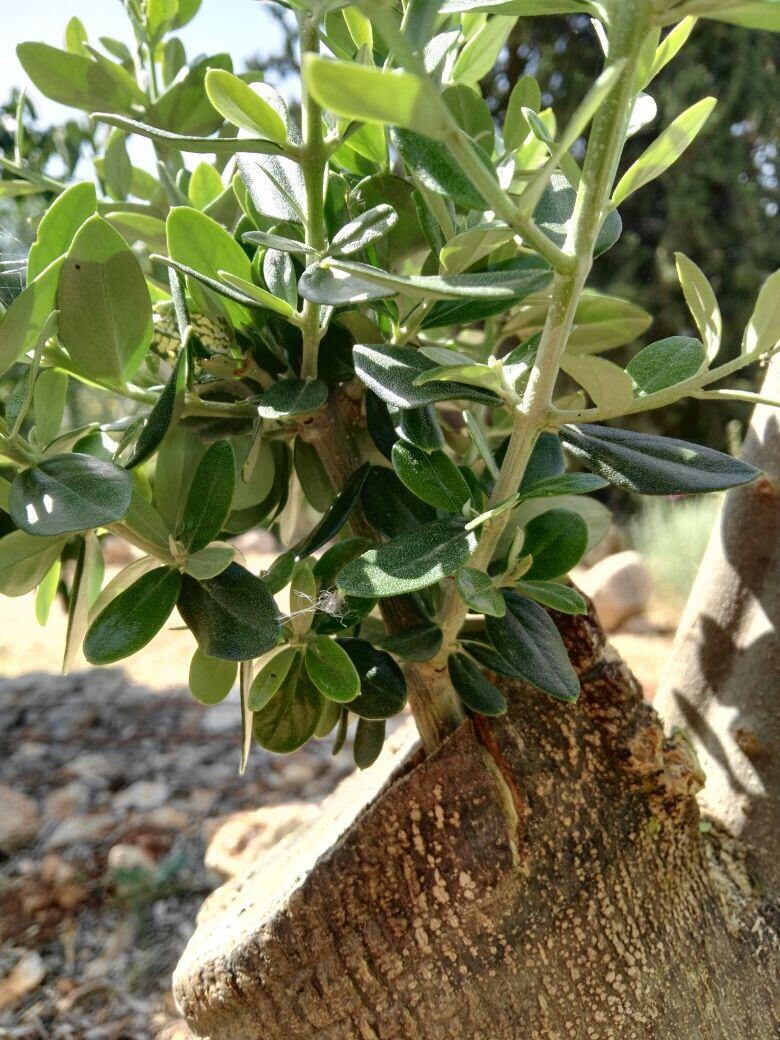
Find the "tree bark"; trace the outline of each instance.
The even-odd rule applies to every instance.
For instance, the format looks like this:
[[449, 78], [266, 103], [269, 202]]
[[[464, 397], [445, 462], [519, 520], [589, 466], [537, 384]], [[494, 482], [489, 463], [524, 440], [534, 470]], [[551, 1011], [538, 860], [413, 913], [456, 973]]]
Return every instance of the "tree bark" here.
[[[780, 530], [780, 417], [777, 409], [762, 405], [756, 409], [744, 447], [743, 458], [766, 473], [757, 482], [728, 492], [688, 603], [655, 705], [668, 724], [683, 727], [690, 735], [708, 779], [701, 797], [701, 807], [747, 844], [753, 871], [776, 892], [780, 887], [780, 858], [777, 839], [780, 834]], [[762, 393], [770, 399], [780, 399], [780, 355], [770, 363]]]
[[771, 902], [755, 893], [736, 842], [716, 828], [702, 834], [695, 799], [703, 777], [686, 739], [668, 738], [627, 668], [608, 646], [593, 616], [556, 618], [583, 684], [579, 704], [565, 707], [521, 683], [500, 680], [511, 706], [500, 720], [468, 720], [427, 760], [403, 743], [395, 750], [396, 773], [387, 766], [353, 776], [332, 798], [317, 826], [291, 840], [245, 877], [230, 882], [209, 899], [173, 980], [177, 1000], [196, 1037], [222, 1040], [612, 1040], [772, 1040], [780, 1025], [775, 983], [778, 949]]

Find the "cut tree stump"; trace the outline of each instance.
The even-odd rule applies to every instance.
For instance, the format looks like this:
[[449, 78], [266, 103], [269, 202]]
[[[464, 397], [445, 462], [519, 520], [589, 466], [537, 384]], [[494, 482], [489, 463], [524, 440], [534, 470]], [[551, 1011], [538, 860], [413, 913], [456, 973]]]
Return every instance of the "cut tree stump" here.
[[196, 1037], [212, 1040], [638, 1040], [770, 1040], [778, 1036], [776, 906], [755, 894], [736, 842], [716, 829], [703, 834], [694, 797], [704, 778], [685, 738], [665, 739], [659, 720], [627, 668], [608, 646], [594, 617], [556, 617], [583, 684], [578, 705], [559, 704], [525, 684], [499, 680], [511, 707], [503, 719], [468, 721], [431, 757], [424, 760], [405, 737], [379, 767], [349, 778], [326, 806], [319, 823], [281, 845], [251, 872], [227, 884], [208, 900], [173, 980], [176, 998]]

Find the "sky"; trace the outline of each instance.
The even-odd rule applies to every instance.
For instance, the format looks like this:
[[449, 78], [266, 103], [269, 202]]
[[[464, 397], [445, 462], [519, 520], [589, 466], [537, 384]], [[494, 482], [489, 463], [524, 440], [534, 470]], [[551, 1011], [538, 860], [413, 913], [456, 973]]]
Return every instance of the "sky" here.
[[[16, 57], [15, 48], [19, 42], [34, 40], [61, 47], [65, 23], [73, 14], [80, 18], [93, 42], [103, 35], [112, 36], [131, 45], [132, 35], [120, 0], [0, 0], [2, 12], [2, 31], [0, 35], [0, 98], [7, 98], [13, 86], [25, 85], [43, 120], [53, 121], [72, 111], [46, 99], [30, 85]], [[248, 57], [263, 55], [273, 51], [279, 41], [278, 29], [259, 0], [203, 0], [200, 12], [179, 34], [191, 58], [200, 52], [213, 53], [226, 50], [232, 55], [235, 67], [240, 71]]]

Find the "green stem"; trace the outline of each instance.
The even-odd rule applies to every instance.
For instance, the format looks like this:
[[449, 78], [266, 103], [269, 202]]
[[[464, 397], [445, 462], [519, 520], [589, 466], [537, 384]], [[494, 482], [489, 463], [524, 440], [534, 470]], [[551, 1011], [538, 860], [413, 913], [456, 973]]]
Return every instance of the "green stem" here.
[[[622, 1], [613, 6], [613, 19], [610, 28], [610, 63], [624, 62], [624, 70], [618, 83], [603, 104], [593, 124], [570, 230], [563, 250], [570, 260], [570, 270], [557, 273], [554, 278], [551, 302], [534, 364], [522, 402], [517, 411], [509, 444], [490, 502], [491, 507], [505, 501], [517, 490], [540, 432], [548, 426], [554, 388], [578, 304], [592, 265], [596, 239], [606, 213], [609, 197], [624, 144], [634, 93], [634, 69], [649, 23], [648, 0]], [[431, 666], [440, 670], [455, 641], [468, 611], [457, 595], [453, 582], [448, 582], [440, 613], [440, 622], [443, 633], [443, 650]], [[472, 566], [486, 568], [508, 523], [510, 512], [503, 512], [486, 525], [471, 561]]]
[[[325, 176], [328, 159], [328, 153], [323, 134], [321, 109], [308, 90], [303, 77], [301, 83], [302, 128], [304, 142], [300, 157], [300, 162], [306, 193], [305, 242], [318, 252], [325, 248], [324, 203]], [[319, 343], [322, 337], [320, 306], [305, 300], [300, 316], [300, 324], [303, 341], [303, 353], [301, 367], [301, 378], [312, 379], [317, 377]], [[301, 54], [319, 53], [319, 28], [317, 19], [309, 14], [301, 14], [299, 18]]]

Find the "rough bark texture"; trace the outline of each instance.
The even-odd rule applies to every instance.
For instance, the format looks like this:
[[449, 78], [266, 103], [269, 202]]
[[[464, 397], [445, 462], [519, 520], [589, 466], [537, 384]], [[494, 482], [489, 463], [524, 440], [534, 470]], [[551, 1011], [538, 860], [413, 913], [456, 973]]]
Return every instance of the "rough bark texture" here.
[[780, 1016], [774, 984], [778, 951], [768, 902], [757, 899], [733, 841], [716, 831], [701, 835], [695, 798], [702, 776], [685, 740], [664, 738], [660, 724], [623, 662], [609, 650], [593, 617], [558, 619], [584, 687], [578, 706], [562, 706], [521, 683], [504, 683], [511, 711], [500, 721], [467, 722], [428, 760], [400, 748], [396, 777], [369, 773], [351, 777], [320, 825], [211, 897], [175, 975], [175, 994], [196, 1036], [211, 1040], [652, 1040], [770, 1040], [778, 1035]]
[[[756, 483], [729, 491], [695, 583], [656, 702], [660, 714], [669, 725], [684, 727], [691, 736], [708, 780], [700, 800], [702, 808], [747, 843], [752, 870], [772, 889], [780, 889], [780, 416], [776, 408], [757, 407], [744, 447], [743, 458], [766, 472]], [[770, 366], [762, 393], [780, 400], [780, 359], [777, 355]]]

